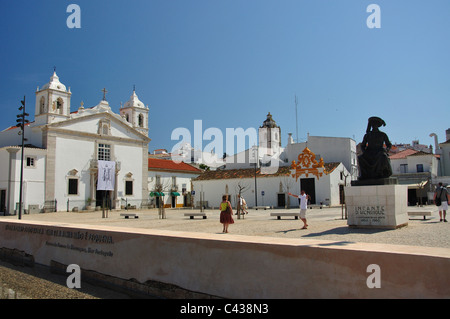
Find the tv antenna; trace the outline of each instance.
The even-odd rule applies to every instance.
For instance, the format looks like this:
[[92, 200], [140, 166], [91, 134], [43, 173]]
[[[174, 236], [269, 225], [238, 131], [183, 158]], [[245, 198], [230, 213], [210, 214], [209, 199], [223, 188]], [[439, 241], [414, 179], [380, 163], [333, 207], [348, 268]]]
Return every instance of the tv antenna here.
[[296, 140], [297, 144], [299, 142], [298, 137], [298, 116], [297, 112], [298, 113], [297, 109], [298, 101], [296, 94], [295, 97], [295, 103], [296, 119]]

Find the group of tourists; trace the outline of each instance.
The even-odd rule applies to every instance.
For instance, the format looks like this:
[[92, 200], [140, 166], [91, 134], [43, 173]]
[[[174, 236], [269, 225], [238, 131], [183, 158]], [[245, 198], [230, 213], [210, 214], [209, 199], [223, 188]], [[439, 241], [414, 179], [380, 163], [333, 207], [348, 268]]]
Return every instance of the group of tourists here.
[[[445, 188], [441, 182], [434, 193], [434, 201], [439, 210], [440, 222], [447, 222], [446, 217], [446, 212], [448, 209], [448, 202], [450, 202], [450, 195], [446, 187]], [[228, 229], [229, 225], [234, 223], [232, 206], [228, 199], [228, 195], [222, 195], [222, 201], [220, 205], [220, 221], [223, 225], [223, 233], [228, 233]], [[306, 194], [304, 190], [302, 190], [300, 195], [288, 193], [288, 195], [299, 199], [300, 205], [300, 218], [303, 223], [303, 227], [300, 229], [307, 229], [308, 226], [306, 216], [308, 199], [310, 199], [310, 196]], [[238, 195], [239, 199], [239, 204], [237, 214], [248, 214], [247, 207], [245, 200], [241, 195]]]
[[[228, 199], [228, 195], [222, 195], [222, 201], [220, 205], [220, 221], [223, 225], [223, 233], [228, 233], [228, 229], [229, 225], [234, 223], [232, 206]], [[308, 226], [306, 218], [307, 204], [308, 199], [310, 199], [310, 196], [306, 194], [304, 190], [302, 190], [300, 195], [293, 194], [288, 192], [288, 195], [298, 198], [300, 202], [300, 218], [303, 222], [303, 226], [302, 229], [307, 229]], [[239, 204], [237, 214], [248, 214], [247, 207], [245, 200], [241, 195], [238, 195], [239, 200]]]

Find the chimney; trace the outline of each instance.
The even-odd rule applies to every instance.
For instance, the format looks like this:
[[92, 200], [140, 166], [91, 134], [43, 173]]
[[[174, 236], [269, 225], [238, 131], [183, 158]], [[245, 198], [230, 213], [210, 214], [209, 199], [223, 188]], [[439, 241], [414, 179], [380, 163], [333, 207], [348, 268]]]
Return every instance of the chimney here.
[[450, 139], [450, 128], [446, 130], [446, 141], [449, 141]]
[[288, 144], [293, 144], [294, 142], [292, 137], [292, 133], [288, 133]]

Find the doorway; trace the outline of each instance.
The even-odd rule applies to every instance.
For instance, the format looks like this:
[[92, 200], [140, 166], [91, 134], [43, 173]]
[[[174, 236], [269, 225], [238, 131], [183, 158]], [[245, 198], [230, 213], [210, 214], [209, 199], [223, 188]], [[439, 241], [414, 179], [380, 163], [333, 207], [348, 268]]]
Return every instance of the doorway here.
[[315, 184], [315, 179], [313, 178], [304, 178], [300, 180], [300, 190], [304, 190], [306, 194], [310, 196], [310, 200], [309, 204], [316, 204]]
[[96, 206], [99, 207], [97, 206], [103, 207], [103, 201], [105, 198], [106, 207], [104, 208], [108, 208], [111, 209], [111, 202], [110, 191], [98, 190], [96, 192]]
[[0, 189], [0, 213], [3, 213], [4, 216], [6, 216], [6, 190], [2, 189], [1, 191]]
[[277, 207], [285, 207], [286, 203], [286, 198], [285, 193], [279, 193], [277, 197], [278, 201], [277, 202]]
[[408, 202], [408, 206], [415, 206], [417, 204], [418, 200], [417, 193], [416, 189], [408, 189], [408, 199], [407, 197]]

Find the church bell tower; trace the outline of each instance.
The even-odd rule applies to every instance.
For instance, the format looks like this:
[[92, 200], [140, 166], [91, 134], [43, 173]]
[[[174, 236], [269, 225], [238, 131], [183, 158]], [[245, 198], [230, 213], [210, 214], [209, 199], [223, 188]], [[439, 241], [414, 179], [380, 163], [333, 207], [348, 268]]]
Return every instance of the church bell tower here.
[[259, 129], [259, 149], [265, 151], [265, 155], [270, 155], [278, 154], [281, 149], [281, 130], [280, 128], [273, 119], [271, 113], [269, 112], [266, 119], [263, 124]]
[[148, 136], [148, 118], [149, 110], [148, 106], [145, 106], [143, 102], [140, 101], [136, 93], [134, 88], [132, 94], [130, 98], [120, 109], [120, 115], [128, 122], [137, 130], [146, 136]]
[[51, 77], [50, 82], [46, 84], [41, 88], [36, 90], [35, 121], [37, 125], [43, 125], [64, 120], [70, 117], [70, 103], [71, 95], [70, 88], [66, 90], [66, 86], [60, 82], [55, 70]]

